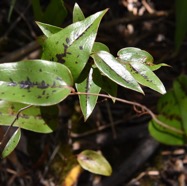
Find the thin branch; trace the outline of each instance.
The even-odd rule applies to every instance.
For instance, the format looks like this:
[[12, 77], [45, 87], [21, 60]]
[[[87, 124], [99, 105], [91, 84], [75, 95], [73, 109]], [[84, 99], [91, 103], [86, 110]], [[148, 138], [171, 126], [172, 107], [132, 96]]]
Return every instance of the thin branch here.
[[114, 97], [110, 95], [102, 94], [91, 93], [79, 92], [73, 92], [69, 95], [86, 95], [90, 94], [88, 95], [98, 96], [110, 99], [123, 103], [138, 107], [142, 109], [142, 110], [147, 112], [147, 114], [149, 114], [155, 122], [161, 126], [174, 132], [182, 135], [186, 135], [185, 134], [184, 132], [180, 130], [175, 128], [175, 127], [170, 126], [163, 122], [159, 120], [155, 114], [149, 109], [146, 106], [136, 102], [125, 100], [120, 98]]
[[9, 126], [4, 135], [3, 136], [3, 137], [0, 143], [0, 146], [2, 146], [5, 140], [7, 135], [14, 124], [19, 118], [20, 113], [25, 110], [33, 106], [34, 105], [28, 105], [28, 106], [21, 108], [16, 115], [16, 117], [15, 118]]

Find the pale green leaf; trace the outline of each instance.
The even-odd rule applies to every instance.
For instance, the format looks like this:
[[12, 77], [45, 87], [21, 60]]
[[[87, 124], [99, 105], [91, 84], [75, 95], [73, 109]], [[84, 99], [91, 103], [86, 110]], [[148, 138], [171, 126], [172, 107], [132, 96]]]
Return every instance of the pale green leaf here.
[[104, 44], [100, 42], [95, 42], [92, 49], [92, 53], [97, 53], [95, 52], [103, 51], [110, 52], [109, 48]]
[[90, 150], [86, 150], [82, 152], [77, 156], [77, 159], [79, 163], [84, 169], [96, 174], [98, 174], [106, 176], [110, 176], [112, 172], [112, 169], [110, 165], [106, 159], [100, 154], [94, 151]]
[[18, 102], [27, 104], [44, 106], [56, 104], [63, 100], [70, 94], [73, 83], [72, 77], [70, 72], [68, 68], [61, 64], [57, 63], [53, 63], [49, 61], [39, 60], [34, 60], [30, 61], [26, 61], [0, 64], [0, 99], [14, 102]]
[[126, 68], [116, 60], [116, 58], [109, 53], [105, 51], [99, 51], [99, 52], [92, 54], [95, 64], [100, 71], [106, 76], [113, 81], [122, 86], [129, 89], [134, 90], [138, 92], [143, 93], [143, 91], [137, 82]]
[[[36, 106], [33, 106], [23, 111], [19, 114], [19, 118], [14, 124], [14, 126], [22, 128], [28, 130], [41, 133], [48, 133], [52, 132], [57, 128], [58, 122], [58, 110], [57, 106], [40, 107]], [[27, 105], [20, 103], [10, 102], [1, 100], [0, 103], [0, 125], [2, 125], [9, 126], [12, 122], [17, 116], [17, 114], [20, 109], [25, 107]]]
[[15, 149], [19, 142], [21, 137], [21, 132], [20, 128], [18, 128], [11, 137], [4, 148], [2, 152], [2, 156], [1, 154], [2, 158], [8, 157], [7, 156]]

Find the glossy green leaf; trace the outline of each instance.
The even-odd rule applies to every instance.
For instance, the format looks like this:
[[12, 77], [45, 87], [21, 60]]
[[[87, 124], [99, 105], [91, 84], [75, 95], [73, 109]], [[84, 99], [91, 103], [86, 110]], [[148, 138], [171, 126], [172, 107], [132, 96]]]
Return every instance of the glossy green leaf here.
[[18, 102], [27, 104], [44, 106], [56, 104], [63, 100], [70, 94], [73, 83], [72, 77], [70, 72], [68, 68], [62, 64], [56, 63], [51, 63], [50, 61], [38, 60], [31, 61], [26, 61], [0, 64], [0, 99], [14, 102]]
[[148, 87], [162, 94], [165, 94], [166, 92], [165, 88], [159, 78], [151, 71], [149, 67], [148, 67], [144, 64], [137, 61], [133, 61], [127, 64], [123, 63], [122, 63], [128, 70], [131, 74], [136, 80], [138, 82], [143, 85]]
[[88, 95], [79, 95], [80, 104], [82, 112], [84, 116], [84, 119], [87, 120], [90, 115], [93, 111], [97, 102], [98, 96], [89, 95], [89, 92], [90, 93], [94, 93], [98, 94], [100, 92], [101, 88], [94, 83], [93, 78], [93, 69], [91, 68], [89, 73], [87, 77], [80, 83], [76, 83], [76, 88], [78, 92], [83, 92], [88, 93]]
[[120, 60], [122, 60], [123, 63], [127, 63], [136, 62], [142, 63], [146, 65], [153, 71], [158, 69], [162, 66], [168, 66], [168, 65], [163, 63], [154, 65], [153, 60], [152, 54], [151, 56], [147, 51], [142, 50], [138, 48], [132, 47], [128, 47], [126, 48], [122, 48], [124, 49], [119, 50], [117, 54]]
[[143, 91], [137, 82], [126, 68], [116, 60], [116, 58], [109, 53], [105, 51], [99, 51], [99, 52], [92, 54], [95, 64], [102, 73], [110, 79], [120, 85], [126, 88], [137, 91], [143, 93]]
[[153, 65], [153, 57], [147, 52], [138, 48], [132, 47], [126, 47], [128, 48], [124, 48], [118, 51], [117, 56], [118, 54], [118, 57], [124, 61], [129, 62], [138, 62], [145, 63], [145, 64], [150, 66]]
[[1, 157], [4, 158], [6, 157], [15, 149], [19, 142], [21, 137], [21, 132], [20, 128], [18, 128], [11, 137], [7, 143], [4, 149], [3, 149]]
[[94, 151], [90, 150], [86, 150], [82, 152], [77, 156], [77, 159], [79, 163], [84, 169], [96, 174], [98, 174], [106, 176], [110, 176], [112, 173], [112, 169], [110, 165], [106, 159], [100, 154]]
[[92, 49], [92, 53], [97, 53], [95, 52], [103, 51], [110, 52], [109, 48], [104, 44], [100, 42], [95, 42]]
[[[57, 128], [58, 122], [58, 109], [56, 105], [54, 106], [43, 107], [33, 106], [23, 111], [19, 114], [19, 118], [14, 124], [14, 126], [22, 128], [28, 130], [41, 133], [48, 133], [52, 132]], [[20, 103], [10, 102], [1, 100], [0, 103], [0, 125], [2, 125], [9, 126], [16, 117], [18, 112], [20, 109], [25, 107], [27, 105]]]
[[173, 89], [160, 98], [158, 104], [158, 110], [159, 114], [158, 119], [168, 125], [168, 127], [172, 127], [183, 132], [184, 132], [184, 134], [180, 134], [177, 132], [172, 130], [172, 129], [161, 126], [157, 123], [155, 121], [151, 121], [149, 124], [149, 129], [150, 133], [154, 138], [163, 143], [171, 145], [182, 145], [187, 143], [187, 135], [186, 128], [187, 119], [186, 115], [187, 107], [187, 77], [185, 76], [181, 76], [175, 80], [174, 84]]
[[81, 21], [85, 19], [85, 17], [82, 11], [77, 3], [75, 3], [73, 11], [73, 23], [78, 22], [76, 21]]
[[36, 23], [39, 27], [45, 36], [48, 37], [62, 30], [62, 28], [55, 26], [40, 22], [36, 22]]
[[59, 32], [47, 38], [43, 46], [43, 53], [42, 58], [47, 60], [59, 62], [66, 65], [71, 71], [74, 79], [76, 81], [86, 64], [89, 58], [95, 39], [97, 32], [98, 27], [101, 20], [107, 10], [105, 10], [90, 16], [82, 21], [74, 23], [65, 28]]

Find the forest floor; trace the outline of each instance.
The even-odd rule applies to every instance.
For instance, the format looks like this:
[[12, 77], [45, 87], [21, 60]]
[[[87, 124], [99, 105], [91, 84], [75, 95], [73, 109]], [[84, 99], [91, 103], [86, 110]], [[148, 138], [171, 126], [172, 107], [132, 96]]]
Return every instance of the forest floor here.
[[[57, 185], [68, 186], [148, 186], [184, 186], [187, 182], [186, 178], [187, 174], [186, 170], [187, 160], [186, 146], [169, 146], [161, 144], [153, 139], [148, 132], [148, 124], [151, 119], [151, 116], [138, 114], [135, 109], [128, 105], [117, 103], [113, 104], [110, 100], [99, 98], [96, 108], [91, 116], [86, 123], [84, 123], [77, 97], [69, 97], [59, 105], [60, 115], [59, 117], [60, 125], [58, 130], [51, 134], [38, 134], [24, 130], [24, 136], [17, 148], [8, 158], [0, 160], [0, 185], [5, 186], [53, 186]], [[156, 63], [166, 63], [172, 67], [163, 67], [156, 72], [168, 91], [172, 86], [173, 81], [181, 74], [187, 73], [187, 55], [185, 42], [176, 56], [175, 51], [174, 34], [175, 26], [174, 1], [168, 1], [125, 0], [113, 1], [108, 0], [100, 1], [91, 1], [81, 0], [77, 2], [82, 9], [86, 16], [106, 8], [110, 8], [107, 14], [101, 24], [98, 35], [97, 40], [106, 44], [110, 49], [112, 54], [116, 55], [118, 50], [125, 47], [137, 47], [147, 51], [154, 57]], [[18, 61], [24, 59], [35, 59], [40, 57], [41, 49], [36, 40], [41, 34], [34, 21], [35, 19], [32, 12], [32, 7], [29, 1], [17, 1], [9, 23], [7, 20], [10, 6], [9, 2], [5, 0], [0, 0], [0, 63]], [[77, 153], [84, 149], [92, 149], [101, 151], [111, 164], [113, 168], [113, 174], [109, 177], [103, 177], [89, 173], [80, 169], [71, 156]], [[128, 100], [135, 101], [145, 105], [155, 113], [157, 113], [157, 102], [161, 95], [147, 88], [144, 88], [145, 96], [135, 92], [119, 88], [118, 93], [118, 97]], [[74, 0], [64, 1], [68, 11], [68, 15], [62, 26], [63, 27], [70, 24]], [[0, 139], [6, 131], [5, 127], [0, 127]]]

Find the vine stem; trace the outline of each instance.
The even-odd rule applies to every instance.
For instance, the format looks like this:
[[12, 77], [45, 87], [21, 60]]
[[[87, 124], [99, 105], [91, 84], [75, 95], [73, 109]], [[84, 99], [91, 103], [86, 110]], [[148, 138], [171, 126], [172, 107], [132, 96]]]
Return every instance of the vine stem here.
[[174, 132], [182, 135], [186, 134], [184, 132], [173, 127], [159, 120], [155, 114], [148, 108], [146, 106], [136, 102], [130, 101], [123, 99], [108, 95], [104, 94], [91, 93], [81, 92], [73, 92], [69, 94], [72, 95], [89, 95], [102, 97], [110, 99], [123, 103], [130, 105], [135, 106], [142, 109], [142, 110], [147, 112], [147, 114], [149, 114], [155, 122], [161, 126]]
[[0, 146], [2, 146], [3, 145], [7, 135], [14, 124], [19, 118], [20, 113], [25, 110], [33, 106], [34, 105], [27, 105], [27, 106], [22, 108], [17, 112], [16, 116], [12, 122], [7, 129], [4, 135], [3, 136], [1, 141], [0, 142]]

